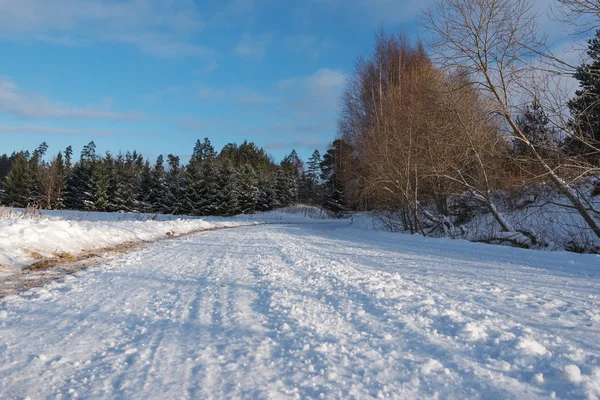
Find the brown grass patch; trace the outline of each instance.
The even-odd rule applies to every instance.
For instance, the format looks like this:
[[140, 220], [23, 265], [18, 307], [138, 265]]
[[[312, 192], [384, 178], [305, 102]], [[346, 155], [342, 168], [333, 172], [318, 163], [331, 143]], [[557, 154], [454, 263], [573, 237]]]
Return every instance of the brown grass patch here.
[[30, 256], [36, 260], [42, 260], [46, 258], [38, 252], [30, 249], [25, 249], [25, 252]]

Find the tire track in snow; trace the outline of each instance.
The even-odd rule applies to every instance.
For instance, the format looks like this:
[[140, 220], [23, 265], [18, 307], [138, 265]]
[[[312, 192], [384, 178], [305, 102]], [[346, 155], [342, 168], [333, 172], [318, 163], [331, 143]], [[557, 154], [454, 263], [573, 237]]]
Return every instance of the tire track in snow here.
[[[212, 232], [162, 243], [111, 261], [108, 265], [31, 292], [31, 296], [13, 297], [0, 304], [6, 315], [0, 322], [0, 337], [8, 338], [0, 348], [0, 397], [168, 398], [273, 398], [315, 397], [340, 398], [465, 398], [548, 397], [554, 392], [558, 397], [583, 398], [594, 393], [594, 370], [600, 366], [597, 348], [534, 324], [522, 316], [527, 314], [492, 296], [494, 287], [518, 296], [507, 277], [510, 271], [535, 274], [525, 268], [484, 258], [478, 263], [506, 268], [505, 273], [478, 273], [475, 260], [456, 260], [437, 249], [414, 249], [403, 242], [414, 240], [400, 235], [366, 234], [354, 239], [357, 232], [334, 223], [315, 225], [262, 226], [249, 229]], [[535, 283], [523, 285], [526, 291], [537, 286], [535, 299], [554, 300], [552, 281], [539, 278]], [[567, 310], [592, 304], [586, 296], [600, 293], [588, 285], [586, 290], [570, 292]], [[562, 368], [569, 364], [580, 364], [582, 374], [565, 375]], [[560, 275], [559, 280], [577, 284], [581, 278]], [[600, 325], [592, 319], [588, 333]], [[548, 339], [557, 342], [555, 347], [540, 342]], [[543, 371], [545, 380], [535, 376]]]

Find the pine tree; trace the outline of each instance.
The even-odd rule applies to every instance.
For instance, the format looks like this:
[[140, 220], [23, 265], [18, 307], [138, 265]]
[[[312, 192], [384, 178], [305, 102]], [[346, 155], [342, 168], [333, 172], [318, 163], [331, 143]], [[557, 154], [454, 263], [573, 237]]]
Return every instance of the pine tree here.
[[258, 180], [255, 172], [253, 168], [247, 164], [242, 169], [240, 174], [239, 189], [239, 209], [242, 214], [252, 214], [256, 212], [257, 204], [259, 195]]
[[203, 143], [198, 139], [196, 142], [192, 155], [190, 163], [201, 163], [205, 161], [212, 160], [216, 157], [216, 153], [213, 146], [208, 138], [204, 138]]
[[69, 145], [65, 150], [64, 152], [65, 166], [65, 173], [69, 173], [72, 167], [72, 155], [73, 153], [72, 146]]
[[41, 162], [41, 153], [35, 150], [29, 162], [28, 171], [29, 177], [28, 181], [30, 186], [29, 190], [31, 198], [30, 199], [31, 204], [39, 206], [43, 203], [43, 198], [40, 166]]
[[104, 165], [102, 163], [98, 162], [94, 167], [92, 171], [92, 180], [94, 192], [93, 200], [94, 202], [93, 209], [96, 211], [107, 211], [109, 206], [108, 188], [109, 186], [109, 175], [108, 175]]
[[307, 168], [302, 177], [302, 191], [300, 197], [301, 201], [308, 202], [320, 203], [319, 184], [321, 172], [320, 165], [322, 161], [319, 151], [315, 149], [307, 163]]
[[201, 167], [199, 184], [197, 191], [200, 203], [198, 207], [198, 211], [200, 215], [210, 216], [211, 215], [218, 215], [219, 206], [222, 204], [222, 197], [219, 185], [220, 179], [219, 171], [214, 160], [209, 160], [202, 163]]
[[180, 158], [169, 153], [168, 160], [169, 170], [167, 174], [166, 183], [167, 190], [166, 191], [166, 199], [165, 204], [167, 208], [167, 212], [171, 214], [181, 214], [184, 207], [182, 205], [182, 201], [184, 197], [184, 184], [182, 171], [180, 165]]
[[262, 212], [269, 211], [279, 206], [277, 199], [277, 195], [275, 187], [275, 180], [272, 174], [260, 176], [259, 179], [259, 189], [256, 210]]
[[152, 171], [149, 161], [145, 160], [144, 164], [138, 179], [136, 180], [137, 184], [136, 195], [135, 207], [138, 211], [146, 213], [153, 211], [152, 210], [151, 200], [150, 202], [152, 187], [153, 186]]
[[78, 210], [94, 210], [95, 202], [96, 187], [94, 183], [93, 170], [97, 163], [96, 148], [95, 144], [92, 140], [88, 145], [84, 146], [80, 156], [80, 160], [72, 167], [67, 179], [65, 191], [65, 204], [67, 208]]
[[181, 212], [190, 215], [200, 215], [201, 201], [199, 191], [202, 191], [202, 183], [200, 177], [200, 173], [195, 163], [191, 163], [186, 167], [184, 180], [185, 182], [185, 187], [184, 187]]
[[237, 172], [228, 161], [221, 164], [221, 170], [219, 176], [219, 186], [221, 189], [220, 193], [221, 201], [217, 209], [220, 216], [229, 216], [237, 214], [240, 212], [239, 205], [238, 176]]
[[[517, 123], [522, 133], [540, 152], [545, 152], [555, 145], [554, 136], [554, 131], [549, 125], [550, 121], [538, 100], [534, 100], [526, 109], [522, 116], [517, 118]], [[529, 153], [529, 147], [520, 140], [515, 140], [515, 152], [520, 155], [524, 155]]]
[[600, 163], [600, 153], [598, 149], [600, 146], [600, 30], [597, 30], [594, 38], [588, 41], [588, 49], [587, 53], [590, 58], [590, 62], [579, 67], [573, 77], [578, 80], [580, 89], [576, 91], [575, 96], [568, 104], [570, 110], [574, 118], [571, 122], [572, 127], [576, 133], [576, 136], [568, 138], [565, 143], [568, 150], [572, 153], [586, 156], [592, 161], [596, 163]]
[[167, 194], [166, 173], [164, 167], [164, 159], [162, 155], [159, 155], [152, 170], [152, 184], [148, 200], [148, 202], [151, 206], [153, 212], [158, 212], [165, 213], [169, 211], [169, 207], [167, 205]]
[[64, 193], [66, 182], [65, 166], [62, 153], [58, 151], [58, 153], [50, 165], [50, 174], [52, 174], [53, 185], [51, 197], [51, 208], [59, 210], [65, 208], [64, 199]]
[[284, 165], [277, 170], [276, 187], [277, 206], [282, 207], [286, 207], [294, 204], [297, 200], [298, 187], [294, 170]]
[[31, 185], [29, 169], [29, 163], [24, 153], [19, 153], [14, 159], [12, 163], [12, 167], [4, 181], [5, 199], [5, 203], [11, 206], [24, 208], [30, 204], [32, 195], [31, 192]]
[[345, 190], [345, 175], [349, 166], [347, 165], [352, 157], [353, 151], [352, 147], [342, 140], [338, 139], [333, 142], [331, 147], [324, 156], [320, 165], [321, 169], [321, 178], [323, 181], [323, 207], [341, 216], [348, 207]]

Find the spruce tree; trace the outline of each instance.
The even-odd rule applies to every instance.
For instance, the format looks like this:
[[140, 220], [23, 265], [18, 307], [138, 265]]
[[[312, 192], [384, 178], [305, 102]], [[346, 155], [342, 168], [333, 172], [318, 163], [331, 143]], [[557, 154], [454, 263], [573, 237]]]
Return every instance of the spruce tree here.
[[240, 212], [244, 214], [252, 214], [256, 212], [259, 194], [258, 181], [256, 174], [253, 168], [247, 164], [243, 167], [239, 177], [240, 177], [239, 184], [239, 192], [238, 203]]
[[215, 161], [209, 160], [202, 163], [201, 168], [199, 185], [197, 191], [200, 203], [198, 209], [200, 215], [208, 216], [213, 215], [218, 215], [218, 211], [222, 201], [222, 195], [219, 187], [219, 183], [221, 180], [217, 166]]
[[[554, 141], [553, 134], [553, 130], [549, 125], [550, 121], [546, 115], [539, 101], [535, 99], [526, 109], [523, 115], [517, 118], [517, 123], [522, 133], [535, 147], [538, 151], [543, 153], [553, 147]], [[518, 155], [526, 155], [529, 151], [529, 147], [520, 140], [515, 140], [515, 150]]]
[[5, 199], [5, 203], [10, 206], [23, 208], [28, 206], [32, 200], [31, 187], [31, 176], [29, 172], [29, 163], [24, 154], [25, 153], [19, 153], [14, 159], [12, 163], [12, 167], [4, 181]]
[[136, 196], [135, 207], [138, 211], [146, 213], [151, 212], [152, 208], [150, 200], [153, 183], [152, 174], [152, 170], [149, 161], [145, 160], [143, 167], [139, 176], [137, 180]]
[[576, 135], [567, 139], [565, 144], [570, 153], [582, 155], [596, 163], [600, 163], [600, 154], [597, 149], [600, 145], [600, 30], [595, 32], [595, 37], [588, 41], [588, 49], [587, 53], [590, 58], [589, 62], [578, 67], [576, 72], [573, 77], [578, 80], [580, 89], [576, 91], [575, 96], [568, 104], [570, 110], [573, 116], [571, 125]]
[[153, 212], [157, 212], [164, 213], [168, 212], [169, 208], [167, 205], [167, 194], [166, 173], [164, 167], [164, 159], [162, 155], [159, 155], [152, 170], [152, 186], [149, 195], [148, 202], [151, 206]]
[[238, 176], [237, 172], [229, 162], [224, 162], [221, 166], [221, 170], [219, 176], [220, 202], [217, 206], [218, 214], [222, 216], [231, 216], [240, 213], [239, 205]]
[[184, 187], [183, 174], [180, 165], [180, 158], [169, 153], [168, 160], [169, 170], [167, 174], [166, 183], [166, 198], [165, 205], [169, 214], [181, 214], [183, 209], [182, 202], [184, 198]]

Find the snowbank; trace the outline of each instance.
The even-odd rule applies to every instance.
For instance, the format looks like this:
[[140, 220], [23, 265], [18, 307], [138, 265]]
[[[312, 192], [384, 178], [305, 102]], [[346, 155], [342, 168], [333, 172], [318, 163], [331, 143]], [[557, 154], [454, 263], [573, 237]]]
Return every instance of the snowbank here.
[[10, 271], [10, 269], [20, 269], [32, 264], [41, 257], [49, 257], [63, 253], [77, 254], [85, 250], [115, 246], [122, 243], [133, 241], [151, 241], [171, 235], [181, 234], [197, 230], [203, 230], [222, 227], [231, 227], [258, 223], [257, 221], [241, 220], [236, 221], [215, 219], [186, 219], [131, 221], [118, 221], [114, 215], [106, 213], [105, 219], [115, 218], [111, 220], [88, 220], [62, 219], [56, 216], [37, 218], [13, 218], [0, 220], [0, 263], [3, 267], [0, 271]]
[[241, 215], [229, 218], [211, 217], [202, 218], [198, 217], [153, 214], [86, 212], [74, 211], [44, 211], [40, 214], [25, 213], [22, 209], [8, 209], [0, 215], [0, 274], [23, 268], [36, 262], [42, 257], [49, 257], [65, 253], [78, 254], [82, 251], [115, 246], [126, 242], [139, 241], [151, 241], [171, 235], [177, 235], [199, 230], [250, 225], [262, 223], [295, 223], [317, 219], [325, 219], [329, 218], [325, 212], [317, 207], [303, 206], [296, 206], [270, 212], [251, 215]]

